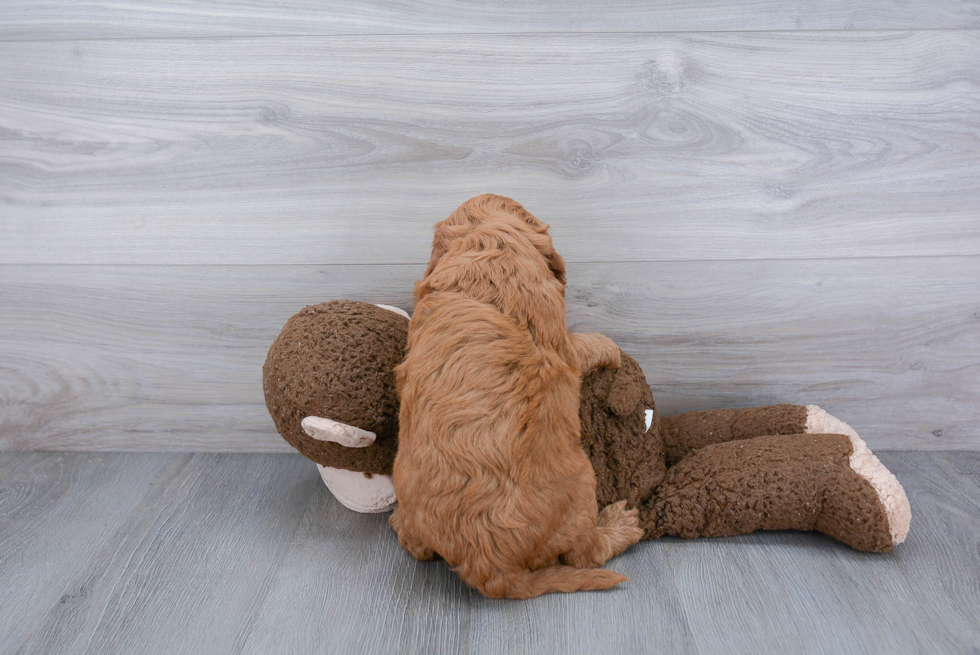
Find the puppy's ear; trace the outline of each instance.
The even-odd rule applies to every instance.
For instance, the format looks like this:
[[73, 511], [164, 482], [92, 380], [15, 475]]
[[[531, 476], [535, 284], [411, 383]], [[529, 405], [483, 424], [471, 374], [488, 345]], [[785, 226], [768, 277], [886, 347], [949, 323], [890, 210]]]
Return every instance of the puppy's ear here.
[[448, 252], [450, 242], [460, 234], [463, 226], [449, 223], [449, 218], [435, 225], [435, 230], [430, 258], [423, 279], [427, 278], [433, 271], [442, 257]]
[[429, 261], [423, 277], [423, 280], [431, 274], [438, 262], [447, 251], [446, 236], [442, 228], [442, 223], [437, 223], [435, 227], [435, 234]]
[[508, 198], [501, 198], [505, 203], [504, 209], [509, 212], [520, 217], [535, 233], [535, 237], [532, 242], [548, 263], [549, 268], [557, 280], [564, 286], [566, 282], [566, 272], [564, 260], [554, 249], [549, 233], [549, 225], [539, 220], [518, 202]]
[[[543, 253], [548, 264], [549, 268], [559, 282], [564, 286], [566, 285], [566, 274], [565, 263], [562, 257], [555, 251], [553, 247], [550, 247], [550, 253]], [[549, 240], [549, 247], [550, 245], [550, 238]]]
[[564, 260], [554, 249], [552, 241], [548, 232], [549, 226], [527, 213], [530, 220], [525, 219], [527, 223], [534, 231], [531, 241], [532, 243], [546, 261], [550, 270], [557, 280], [564, 286], [566, 285], [566, 269]]
[[481, 207], [481, 202], [486, 196], [479, 196], [469, 200], [461, 205], [445, 219], [435, 224], [433, 244], [429, 262], [424, 277], [428, 277], [448, 250], [450, 242], [469, 231], [479, 222], [478, 213]]
[[547, 233], [548, 226], [544, 225], [544, 232], [536, 235], [532, 242], [537, 250], [541, 253], [547, 263], [549, 269], [558, 281], [564, 286], [566, 285], [566, 272], [565, 263], [562, 257], [555, 251], [550, 238]]

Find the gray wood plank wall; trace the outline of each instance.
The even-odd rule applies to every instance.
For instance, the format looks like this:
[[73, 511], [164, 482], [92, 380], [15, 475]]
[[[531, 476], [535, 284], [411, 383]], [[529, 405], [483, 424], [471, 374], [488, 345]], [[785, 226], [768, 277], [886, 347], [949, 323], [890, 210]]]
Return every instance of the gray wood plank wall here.
[[514, 196], [546, 222], [569, 265], [569, 319], [574, 330], [602, 330], [641, 361], [663, 413], [780, 402], [814, 402], [853, 424], [875, 449], [980, 448], [980, 2], [676, 3], [537, 3], [509, 6], [431, 3], [425, 12], [391, 3], [31, 3], [16, 0], [0, 4], [0, 449], [284, 451], [262, 403], [260, 370], [265, 351], [286, 318], [306, 304], [345, 297], [410, 307], [410, 288], [427, 258], [432, 225], [469, 196], [488, 191]]
[[483, 33], [695, 32], [699, 31], [940, 29], [980, 27], [980, 8], [974, 0], [826, 0], [820, 3], [803, 0], [618, 0], [599, 2], [588, 0], [503, 1], [453, 0], [419, 3], [406, 0], [336, 0], [326, 3], [309, 0], [242, 0], [232, 3], [216, 0], [154, 2], [150, 0], [68, 2], [55, 0], [6, 0], [0, 6], [0, 37], [7, 39], [149, 38], [158, 37], [284, 35]]

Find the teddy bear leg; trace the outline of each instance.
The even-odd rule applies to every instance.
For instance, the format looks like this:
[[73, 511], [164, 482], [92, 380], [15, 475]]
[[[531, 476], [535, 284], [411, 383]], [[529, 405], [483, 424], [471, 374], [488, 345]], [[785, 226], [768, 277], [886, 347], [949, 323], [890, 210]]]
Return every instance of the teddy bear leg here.
[[661, 433], [663, 437], [668, 467], [672, 466], [695, 450], [712, 444], [767, 435], [801, 434], [805, 432], [808, 413], [806, 406], [783, 404], [778, 405], [737, 409], [725, 409], [689, 412], [675, 416], [660, 417]]
[[849, 457], [854, 451], [851, 440], [843, 434], [799, 434], [795, 435], [773, 435], [709, 445], [694, 452], [670, 469], [654, 497], [641, 508], [641, 524], [648, 539], [666, 535], [689, 538], [745, 534], [757, 530], [818, 530], [857, 549], [874, 552], [886, 552], [901, 541], [893, 536], [886, 509], [870, 482], [850, 468]]
[[904, 542], [910, 528], [911, 516], [911, 508], [905, 491], [897, 479], [880, 461], [872, 452], [851, 426], [831, 415], [816, 405], [806, 405], [807, 415], [805, 432], [809, 434], [842, 434], [847, 436], [851, 442], [853, 450], [849, 457], [849, 467], [856, 474], [867, 481], [874, 490], [887, 515], [890, 534], [894, 545]]

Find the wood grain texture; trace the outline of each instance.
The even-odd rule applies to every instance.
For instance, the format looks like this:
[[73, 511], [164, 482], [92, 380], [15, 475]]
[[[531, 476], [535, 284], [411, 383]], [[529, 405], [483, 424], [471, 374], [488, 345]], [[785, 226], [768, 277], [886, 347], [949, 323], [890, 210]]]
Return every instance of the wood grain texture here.
[[532, 3], [515, 1], [488, 3], [459, 0], [419, 3], [346, 0], [326, 3], [307, 0], [224, 2], [213, 0], [189, 3], [182, 0], [66, 3], [49, 0], [7, 0], [0, 5], [0, 36], [1, 40], [276, 35], [491, 33], [814, 30], [973, 28], [980, 26], [980, 8], [974, 0], [857, 1], [835, 0], [824, 2], [761, 0], [682, 2], [671, 0], [644, 3], [636, 0], [596, 3], [583, 0], [536, 2]]
[[[854, 426], [874, 449], [980, 449], [980, 299], [977, 295], [980, 257], [894, 259], [570, 264], [567, 315], [572, 331], [599, 331], [611, 337], [641, 363], [662, 413], [789, 402], [818, 404]], [[341, 297], [411, 308], [410, 289], [425, 267], [407, 266], [145, 266], [2, 266], [0, 329], [0, 449], [287, 451], [264, 407], [260, 370], [268, 348], [288, 317], [306, 305]]]
[[[518, 602], [485, 599], [462, 585], [443, 562], [419, 563], [402, 550], [384, 515], [359, 515], [342, 508], [323, 487], [312, 464], [298, 455], [0, 454], [5, 559], [28, 557], [19, 568], [5, 568], [0, 590], [0, 646], [6, 652], [391, 653], [563, 653], [656, 652], [699, 653], [910, 653], [971, 652], [980, 646], [975, 610], [980, 602], [980, 575], [974, 559], [980, 540], [980, 453], [892, 452], [881, 458], [903, 483], [912, 503], [913, 523], [907, 542], [890, 555], [861, 554], [818, 534], [790, 532], [695, 540], [664, 539], [635, 546], [609, 564], [632, 580], [614, 591], [550, 596]], [[90, 516], [111, 517], [107, 528]]]
[[239, 264], [417, 263], [427, 259], [431, 225], [473, 194], [490, 191], [513, 196], [554, 227], [557, 247], [572, 261], [747, 259], [980, 254], [980, 30], [963, 31], [758, 33], [642, 35], [536, 35], [134, 40], [0, 42], [0, 263]]
[[42, 615], [50, 608], [57, 608], [87, 597], [92, 590], [92, 580], [78, 575], [90, 559], [106, 549], [114, 535], [127, 524], [133, 511], [145, 498], [156, 478], [171, 474], [176, 462], [191, 456], [165, 455], [150, 458], [124, 455], [79, 457], [48, 453], [25, 453], [0, 456], [0, 587], [0, 650], [9, 653], [42, 623]]
[[[58, 602], [34, 604], [31, 626], [18, 650], [27, 653], [61, 652], [67, 644], [75, 652], [164, 652], [168, 641], [182, 639], [184, 652], [218, 652], [232, 644], [246, 624], [242, 623], [262, 600], [272, 579], [267, 575], [276, 570], [311, 494], [310, 476], [296, 476], [296, 462], [289, 457], [265, 458], [178, 455], [136, 456], [120, 456], [117, 468], [128, 468], [128, 462], [156, 462], [167, 473], [150, 479], [148, 493], [133, 507], [124, 524], [111, 531], [84, 564], [57, 581], [67, 590]], [[111, 488], [103, 495], [85, 499], [91, 504], [110, 512], [119, 501]], [[35, 527], [31, 539], [60, 541], [60, 526]]]

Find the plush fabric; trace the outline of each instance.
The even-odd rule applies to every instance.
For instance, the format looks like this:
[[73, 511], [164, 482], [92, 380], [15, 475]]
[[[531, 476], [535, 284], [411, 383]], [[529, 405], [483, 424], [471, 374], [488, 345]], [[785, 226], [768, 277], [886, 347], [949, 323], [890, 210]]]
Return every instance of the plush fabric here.
[[646, 539], [668, 535], [688, 538], [738, 535], [760, 530], [818, 530], [859, 550], [881, 552], [892, 550], [892, 541], [884, 508], [870, 482], [853, 471], [847, 462], [853, 446], [845, 435], [797, 434], [758, 437], [711, 444], [695, 451], [668, 470], [665, 480], [654, 496], [641, 509], [641, 526], [647, 531]]
[[763, 435], [787, 435], [804, 433], [806, 427], [807, 411], [805, 406], [783, 404], [774, 406], [737, 409], [725, 409], [690, 412], [660, 419], [668, 466], [673, 466], [691, 452], [712, 444], [751, 438]]
[[[394, 312], [366, 303], [350, 301], [333, 301], [307, 307], [289, 319], [270, 349], [262, 372], [266, 404], [280, 434], [304, 455], [322, 466], [368, 473], [390, 474], [397, 446], [399, 404], [395, 388], [394, 367], [404, 359], [408, 320]], [[302, 431], [301, 422], [305, 416], [320, 416], [376, 433], [377, 441], [365, 448], [348, 448], [333, 442], [316, 440]]]
[[596, 492], [599, 506], [603, 507], [625, 499], [629, 507], [637, 507], [650, 496], [663, 479], [666, 472], [663, 444], [660, 434], [660, 426], [655, 413], [650, 429], [646, 430], [645, 411], [649, 409], [656, 411], [650, 388], [638, 363], [622, 352], [622, 366], [617, 370], [599, 369], [584, 378], [581, 390], [580, 418], [582, 444], [592, 463], [596, 476], [597, 485]]
[[[646, 540], [666, 535], [689, 538], [743, 534], [761, 529], [818, 530], [859, 550], [885, 553], [906, 537], [910, 512], [903, 489], [848, 426], [815, 407], [789, 405], [696, 412], [659, 418], [650, 389], [639, 364], [624, 352], [619, 370], [597, 369], [582, 381], [580, 410], [581, 440], [595, 470], [599, 508], [624, 500], [638, 511]], [[335, 301], [308, 307], [290, 319], [270, 349], [263, 373], [267, 406], [281, 435], [304, 455], [323, 466], [371, 474], [390, 474], [397, 446], [399, 408], [393, 369], [404, 357], [408, 320], [387, 309], [351, 301]], [[351, 448], [305, 435], [300, 424], [305, 416], [319, 416], [377, 433], [377, 440], [366, 448]], [[838, 425], [843, 434], [813, 434], [814, 411], [827, 417], [821, 424]], [[896, 504], [898, 521], [889, 518], [884, 501]], [[649, 430], [645, 422], [648, 409], [653, 415]]]

